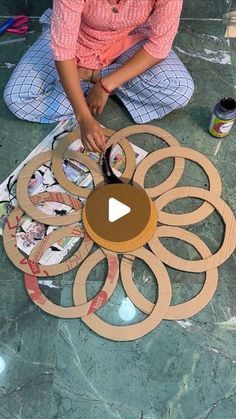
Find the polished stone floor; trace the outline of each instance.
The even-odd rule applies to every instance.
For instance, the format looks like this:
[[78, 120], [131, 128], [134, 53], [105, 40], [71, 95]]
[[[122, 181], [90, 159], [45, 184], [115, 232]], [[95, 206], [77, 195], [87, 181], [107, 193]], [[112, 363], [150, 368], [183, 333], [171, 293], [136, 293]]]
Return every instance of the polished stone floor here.
[[[1, 263], [0, 274], [0, 323], [0, 418], [37, 419], [168, 419], [234, 419], [236, 415], [236, 280], [235, 255], [219, 268], [219, 285], [213, 300], [201, 313], [185, 321], [163, 321], [159, 327], [142, 339], [131, 342], [112, 342], [95, 335], [79, 320], [66, 320], [54, 318], [44, 313], [33, 305], [26, 294], [22, 281], [22, 275], [7, 259], [0, 240]], [[235, 211], [236, 207], [236, 190], [235, 186], [236, 164], [235, 128], [230, 136], [223, 140], [217, 153], [218, 140], [211, 137], [207, 131], [210, 114], [216, 102], [223, 96], [233, 96], [236, 83], [236, 41], [224, 39], [225, 25], [221, 16], [228, 10], [236, 10], [236, 1], [220, 0], [186, 0], [179, 32], [175, 42], [175, 50], [191, 72], [196, 86], [195, 93], [188, 107], [184, 110], [175, 112], [164, 119], [152, 123], [171, 132], [183, 146], [192, 147], [209, 157], [221, 173], [223, 184], [223, 198]], [[21, 121], [12, 116], [0, 98], [0, 183], [4, 180], [53, 127]], [[25, 42], [16, 46], [0, 46], [0, 95], [15, 65], [22, 55], [38, 36], [40, 30], [37, 17], [51, 2], [44, 0], [39, 2], [22, 0], [14, 1], [0, 0], [0, 12], [1, 16], [26, 12], [31, 16], [32, 29]], [[183, 273], [168, 268], [173, 288], [173, 305], [196, 295], [203, 285], [204, 274]], [[199, 235], [214, 252], [219, 248], [223, 233], [223, 224], [216, 213], [189, 229]], [[54, 302], [70, 306], [73, 272], [54, 279], [53, 286], [45, 285], [41, 288]], [[110, 99], [100, 121], [106, 126], [116, 130], [132, 124], [130, 117], [117, 100]], [[148, 297], [154, 301], [158, 292], [150, 269], [140, 261], [135, 261], [134, 276], [139, 289]], [[126, 324], [122, 318], [120, 308], [126, 296], [120, 285], [106, 306], [98, 312], [99, 316], [115, 324]], [[188, 163], [181, 185], [207, 187], [207, 177], [194, 163]], [[93, 295], [103, 286], [105, 267], [102, 263], [90, 275], [87, 288], [88, 296]], [[175, 240], [165, 239], [165, 244], [180, 256], [197, 259], [199, 255], [188, 245], [184, 245]], [[161, 141], [149, 135], [131, 137], [134, 142], [150, 152], [163, 145]], [[147, 181], [152, 185], [155, 177], [160, 180], [168, 175], [172, 162], [166, 161], [149, 173]], [[178, 210], [188, 211], [200, 204], [197, 200], [183, 200], [172, 206]], [[142, 320], [145, 316], [136, 309], [132, 323]], [[5, 35], [0, 40], [8, 39]]]

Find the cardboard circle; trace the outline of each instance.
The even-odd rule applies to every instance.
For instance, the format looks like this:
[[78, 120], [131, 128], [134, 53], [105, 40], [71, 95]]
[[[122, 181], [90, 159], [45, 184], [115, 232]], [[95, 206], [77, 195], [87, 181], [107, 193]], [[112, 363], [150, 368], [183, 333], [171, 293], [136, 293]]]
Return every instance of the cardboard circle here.
[[[132, 178], [136, 168], [136, 159], [134, 151], [131, 145], [126, 138], [121, 138], [118, 142], [119, 145], [122, 149], [124, 153], [125, 157], [125, 166], [124, 170], [119, 178], [123, 183], [129, 183]], [[117, 141], [114, 141], [112, 136], [106, 144], [106, 149], [117, 144]]]
[[[93, 177], [95, 187], [104, 183], [104, 179], [101, 176], [101, 172], [99, 167], [96, 163], [83, 154], [78, 152], [72, 151], [67, 150], [70, 144], [71, 144], [77, 139], [81, 136], [79, 128], [65, 136], [58, 144], [54, 152], [52, 160], [52, 168], [55, 176], [59, 183], [67, 190], [73, 194], [86, 198], [88, 197], [90, 190], [80, 187], [76, 185], [68, 179], [63, 170], [62, 164], [62, 160], [66, 158], [75, 160], [80, 162], [84, 164], [90, 169]], [[136, 165], [135, 154], [132, 147], [126, 139], [122, 139], [119, 144], [123, 150], [126, 158], [126, 163], [124, 171], [120, 178], [123, 182], [126, 181], [130, 181], [134, 172]], [[106, 137], [110, 138], [115, 131], [105, 128], [103, 130]], [[83, 163], [81, 155], [86, 157], [86, 159]], [[113, 143], [108, 141], [110, 147]], [[90, 166], [87, 165], [90, 163]], [[87, 160], [89, 159], [89, 163]]]
[[[110, 250], [118, 252], [126, 252], [135, 250], [141, 247], [152, 237], [156, 230], [157, 218], [157, 212], [154, 204], [143, 188], [137, 187], [128, 184], [109, 184], [94, 190], [90, 195], [83, 209], [82, 217], [84, 227], [91, 238], [99, 245]], [[126, 217], [118, 219], [115, 223], [111, 223], [108, 219], [108, 214], [109, 202], [111, 197], [129, 206], [130, 212]], [[99, 212], [99, 217], [96, 216]]]
[[[76, 130], [66, 135], [60, 140], [53, 153], [52, 158], [52, 169], [55, 177], [59, 183], [64, 189], [68, 191], [74, 195], [86, 198], [88, 197], [91, 191], [88, 189], [79, 186], [75, 184], [68, 178], [64, 172], [62, 164], [63, 159], [72, 159], [85, 165], [90, 170], [93, 180], [95, 187], [104, 182], [102, 174], [98, 165], [86, 155], [80, 152], [69, 150], [68, 147], [76, 140], [80, 138], [81, 134], [79, 127]], [[108, 130], [104, 130], [109, 137], [114, 131]]]
[[96, 264], [106, 257], [108, 262], [108, 274], [104, 285], [101, 291], [89, 301], [83, 304], [69, 307], [60, 306], [52, 302], [44, 295], [39, 286], [36, 276], [26, 274], [24, 275], [25, 287], [32, 301], [45, 312], [54, 316], [64, 318], [78, 318], [94, 312], [104, 305], [108, 300], [112, 294], [117, 284], [119, 273], [119, 263], [117, 255], [105, 251], [104, 253], [99, 249], [89, 256], [78, 269], [75, 280], [75, 286], [76, 292], [80, 292], [80, 279], [82, 278], [86, 281], [89, 273]]
[[[172, 320], [182, 320], [193, 316], [200, 312], [212, 299], [217, 288], [218, 280], [218, 271], [216, 268], [206, 272], [205, 282], [200, 292], [194, 297], [186, 302], [170, 306], [165, 316], [165, 319]], [[132, 270], [133, 260], [124, 256], [121, 262], [121, 278], [123, 286], [128, 296], [137, 307], [148, 315], [153, 310], [154, 304], [144, 297], [137, 288], [132, 277]], [[209, 258], [212, 254], [204, 242], [196, 235], [179, 227], [160, 226], [157, 230], [156, 236], [161, 237], [173, 237], [184, 241], [192, 245], [200, 254], [202, 258]]]
[[[164, 224], [171, 225], [174, 223], [177, 217], [177, 225], [179, 215], [175, 215], [163, 212], [162, 208], [169, 203], [177, 199], [189, 197], [199, 198], [208, 202], [216, 209], [222, 218], [225, 224], [225, 234], [222, 246], [215, 254], [205, 259], [194, 261], [188, 261], [177, 256], [168, 251], [160, 242], [157, 235], [149, 242], [149, 244], [153, 252], [166, 264], [176, 269], [189, 272], [204, 272], [217, 267], [224, 263], [231, 255], [235, 249], [236, 241], [236, 224], [234, 214], [227, 204], [217, 195], [209, 191], [200, 188], [190, 187], [180, 187], [168, 191], [156, 200], [156, 205], [158, 212], [159, 221]], [[191, 213], [185, 215], [185, 225], [189, 225], [193, 224]], [[171, 227], [170, 229], [170, 237], [171, 235]]]
[[[157, 137], [161, 139], [165, 142], [170, 146], [176, 147], [180, 146], [179, 142], [168, 132], [158, 127], [150, 125], [134, 125], [123, 129], [113, 134], [109, 141], [108, 140], [107, 147], [112, 141], [114, 145], [123, 138], [127, 137], [134, 134], [138, 134], [145, 133], [152, 134]], [[169, 189], [169, 185], [173, 184], [175, 186], [178, 182], [182, 175], [184, 170], [185, 162], [183, 158], [176, 157], [173, 171], [168, 178], [164, 182], [157, 186], [152, 188], [145, 188], [146, 191], [151, 198], [155, 198], [156, 197], [165, 191]], [[143, 170], [146, 166], [146, 161], [149, 162], [149, 156], [147, 156], [139, 165], [134, 174], [133, 182], [143, 187], [144, 187], [144, 178], [147, 171], [143, 174]], [[153, 154], [151, 152], [150, 156]]]
[[[173, 157], [182, 157], [198, 164], [205, 172], [209, 179], [210, 191], [220, 196], [222, 191], [222, 182], [218, 171], [209, 159], [202, 154], [190, 148], [178, 147], [173, 147], [155, 151], [147, 156], [140, 164], [137, 169], [138, 173], [138, 179], [143, 183], [146, 174], [150, 167], [166, 158]], [[192, 223], [196, 223], [202, 220], [212, 213], [215, 209], [209, 203], [205, 202], [197, 209], [187, 214], [191, 215]], [[172, 216], [173, 221], [171, 225], [186, 225], [186, 214], [180, 214]], [[166, 179], [166, 188], [164, 189], [162, 184], [158, 194], [162, 194], [173, 188], [178, 182], [177, 178], [177, 182], [173, 179]], [[159, 201], [159, 197], [158, 199], [157, 204]]]
[[[9, 216], [3, 232], [3, 241], [5, 250], [12, 263], [19, 269], [25, 273], [31, 275], [36, 275], [39, 277], [43, 277], [61, 274], [72, 269], [80, 263], [89, 253], [92, 247], [93, 242], [87, 234], [74, 226], [68, 226], [55, 231], [46, 237], [37, 244], [29, 258], [24, 257], [17, 247], [16, 240], [16, 233], [19, 222], [24, 213], [20, 207], [17, 207], [11, 212]], [[38, 249], [45, 251], [53, 244], [57, 241], [70, 236], [76, 237], [83, 236], [84, 238], [82, 244], [72, 257], [67, 260], [56, 265], [41, 265], [33, 260], [32, 255], [39, 257]], [[46, 199], [50, 201], [54, 201], [57, 199], [60, 203], [60, 197], [64, 203], [64, 194], [44, 192], [46, 193], [39, 194], [32, 197], [32, 202], [37, 203], [44, 202]], [[77, 206], [77, 201], [75, 199], [76, 204]], [[40, 258], [36, 260], [39, 261]]]
[[[83, 322], [96, 333], [106, 338], [117, 341], [131, 341], [142, 337], [153, 330], [161, 321], [164, 317], [169, 307], [172, 294], [170, 280], [167, 271], [161, 261], [158, 260], [151, 252], [144, 248], [128, 253], [132, 256], [137, 257], [145, 261], [152, 270], [158, 282], [159, 296], [156, 304], [150, 316], [139, 323], [125, 326], [115, 326], [107, 323], [103, 320], [93, 313], [82, 318]], [[86, 303], [87, 300], [86, 295], [86, 279], [80, 276], [80, 292], [74, 288], [73, 293], [74, 303], [77, 305]]]
[[104, 238], [99, 235], [91, 228], [86, 215], [86, 205], [83, 209], [83, 213], [82, 218], [84, 227], [89, 236], [93, 239], [94, 242], [106, 249], [119, 253], [124, 253], [136, 250], [140, 248], [150, 240], [153, 236], [155, 234], [157, 222], [157, 212], [154, 203], [150, 200], [150, 216], [148, 222], [145, 227], [140, 233], [140, 234], [133, 238], [126, 241], [115, 242], [115, 241], [108, 240]]
[[[194, 150], [189, 148], [179, 147], [172, 147], [155, 151], [147, 156], [140, 164], [137, 169], [134, 176], [134, 182], [140, 184], [143, 188], [144, 184], [145, 177], [149, 169], [155, 164], [167, 158], [172, 157], [178, 158], [179, 157], [190, 160], [200, 165], [207, 175], [209, 179], [210, 185], [210, 190], [220, 196], [222, 189], [222, 184], [220, 176], [217, 170], [210, 160], [202, 154]], [[152, 188], [145, 188], [151, 197], [154, 198], [162, 194], [176, 186], [182, 175], [184, 167], [179, 167], [181, 175], [175, 177], [171, 176], [164, 182], [156, 187]], [[212, 206], [205, 202], [200, 210], [193, 211], [193, 216], [203, 212], [208, 211], [209, 215], [212, 211]], [[185, 216], [181, 214], [183, 221]]]
[[81, 204], [78, 200], [76, 207], [74, 198], [66, 194], [61, 195], [57, 192], [57, 196], [62, 196], [64, 200], [61, 202], [71, 206], [73, 203], [73, 207], [76, 211], [70, 214], [63, 216], [51, 216], [47, 215], [34, 206], [39, 202], [34, 203], [33, 197], [30, 197], [28, 193], [28, 187], [31, 177], [36, 170], [43, 164], [51, 160], [53, 153], [52, 151], [47, 151], [37, 155], [28, 162], [21, 171], [18, 178], [16, 191], [18, 203], [22, 210], [34, 220], [44, 224], [51, 225], [59, 226], [71, 224], [80, 221], [81, 217]]

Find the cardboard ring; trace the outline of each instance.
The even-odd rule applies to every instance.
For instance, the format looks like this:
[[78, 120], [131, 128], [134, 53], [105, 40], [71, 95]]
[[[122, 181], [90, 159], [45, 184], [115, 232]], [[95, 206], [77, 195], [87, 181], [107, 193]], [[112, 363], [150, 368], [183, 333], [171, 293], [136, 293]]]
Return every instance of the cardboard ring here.
[[[104, 180], [98, 165], [90, 159], [85, 155], [81, 153], [76, 152], [67, 150], [70, 144], [80, 137], [80, 132], [79, 128], [65, 136], [59, 143], [56, 148], [53, 155], [52, 162], [52, 168], [55, 176], [58, 181], [63, 187], [74, 195], [78, 195], [82, 197], [87, 198], [90, 192], [90, 191], [80, 187], [76, 185], [68, 179], [63, 170], [62, 166], [62, 162], [63, 158], [73, 159], [77, 161], [81, 162], [88, 166], [92, 174], [95, 186], [99, 186], [103, 184]], [[135, 154], [132, 147], [126, 139], [122, 139], [119, 144], [123, 150], [126, 158], [126, 163], [124, 171], [122, 175], [121, 174], [121, 179], [123, 182], [128, 181], [132, 178], [136, 165]], [[109, 129], [105, 128], [103, 129], [105, 136], [110, 138], [114, 133], [116, 131]], [[113, 146], [109, 139], [107, 143], [109, 146]], [[81, 155], [86, 157], [86, 159], [83, 163]], [[90, 166], [87, 165], [91, 162]], [[89, 163], [87, 160], [89, 159]]]
[[[158, 127], [150, 125], [134, 125], [123, 129], [113, 134], [107, 144], [109, 147], [109, 142], [113, 142], [113, 144], [117, 144], [121, 139], [129, 136], [135, 134], [145, 133], [152, 134], [155, 136], [160, 138], [170, 146], [177, 147], [181, 147], [178, 141], [168, 132]], [[172, 172], [168, 178], [161, 184], [155, 187], [151, 188], [145, 188], [146, 191], [151, 198], [155, 198], [156, 197], [165, 191], [168, 190], [168, 186], [172, 184], [175, 186], [180, 179], [183, 173], [185, 165], [185, 162], [183, 158], [175, 157], [175, 163], [174, 168]], [[146, 160], [149, 161], [149, 156], [147, 156], [139, 165], [135, 172], [133, 181], [138, 185], [144, 187], [144, 178], [147, 172], [143, 175], [143, 170], [146, 166]], [[151, 152], [150, 156], [153, 154]]]
[[[75, 212], [64, 216], [49, 216], [44, 213], [34, 206], [34, 199], [28, 195], [28, 188], [29, 182], [33, 173], [43, 164], [51, 160], [53, 153], [52, 151], [47, 151], [35, 156], [29, 161], [20, 172], [17, 183], [17, 198], [19, 205], [23, 211], [33, 219], [41, 223], [49, 225], [61, 226], [71, 224], [77, 222], [81, 220], [81, 203], [77, 201], [77, 206], [75, 206], [75, 198], [65, 194], [60, 196], [60, 193], [55, 195], [61, 198], [63, 195], [63, 201], [61, 202], [70, 206], [73, 202], [73, 208], [75, 207]], [[38, 203], [36, 200], [36, 204]]]
[[[52, 160], [52, 168], [54, 175], [59, 183], [64, 189], [68, 191], [74, 195], [86, 198], [88, 197], [91, 191], [88, 189], [79, 186], [70, 181], [64, 172], [62, 164], [63, 159], [72, 159], [83, 164], [88, 167], [91, 173], [95, 187], [103, 183], [104, 181], [102, 174], [99, 167], [96, 162], [92, 160], [84, 154], [76, 151], [69, 150], [68, 147], [82, 135], [79, 128], [77, 129], [66, 135], [60, 141], [56, 147], [53, 153]], [[104, 129], [104, 134], [110, 137], [114, 131], [109, 129]]]
[[88, 234], [93, 240], [93, 241], [99, 245], [103, 248], [108, 249], [114, 252], [120, 253], [124, 253], [136, 250], [140, 248], [150, 240], [153, 236], [155, 234], [157, 222], [157, 212], [153, 202], [149, 197], [150, 201], [150, 217], [146, 226], [142, 232], [137, 236], [129, 240], [122, 242], [114, 242], [107, 240], [103, 238], [97, 234], [95, 232], [90, 226], [87, 219], [86, 212], [86, 206], [84, 206], [83, 211], [83, 223], [84, 227]]
[[52, 302], [44, 295], [39, 286], [36, 276], [29, 275], [25, 274], [24, 279], [26, 289], [32, 301], [45, 312], [54, 316], [64, 318], [78, 318], [94, 312], [104, 305], [108, 300], [112, 294], [117, 284], [119, 273], [119, 263], [117, 255], [113, 253], [104, 251], [104, 253], [99, 249], [90, 255], [79, 268], [76, 275], [74, 285], [76, 292], [80, 292], [80, 282], [81, 278], [87, 279], [89, 273], [96, 264], [106, 257], [108, 261], [108, 274], [103, 288], [98, 294], [89, 301], [83, 304], [75, 306], [67, 307], [60, 306]]
[[[140, 186], [144, 187], [144, 183], [145, 177], [149, 169], [155, 164], [167, 158], [171, 157], [178, 158], [178, 157], [191, 160], [201, 166], [206, 173], [209, 178], [211, 191], [218, 194], [220, 197], [222, 189], [222, 182], [219, 174], [217, 170], [210, 160], [202, 154], [194, 150], [189, 148], [179, 147], [172, 147], [155, 151], [147, 156], [140, 164], [137, 169], [134, 176], [134, 182], [140, 184]], [[176, 186], [182, 175], [184, 167], [178, 167], [180, 170], [177, 176], [170, 175], [168, 179], [161, 184], [156, 187], [152, 188], [145, 188], [147, 192], [153, 198], [157, 197]], [[204, 212], [208, 209], [209, 215], [213, 209], [208, 203], [204, 203], [200, 211], [199, 210], [193, 211], [193, 215]], [[181, 215], [181, 216], [184, 221], [185, 214]]]
[[[165, 319], [172, 320], [180, 320], [188, 318], [198, 313], [210, 302], [214, 295], [217, 288], [218, 280], [218, 271], [216, 268], [205, 272], [206, 274], [205, 280], [202, 290], [194, 297], [186, 302], [170, 306], [165, 316]], [[144, 297], [137, 288], [132, 277], [132, 269], [133, 261], [124, 256], [121, 262], [121, 278], [123, 286], [128, 296], [137, 307], [146, 314], [148, 314], [154, 309], [154, 304]], [[156, 236], [161, 237], [173, 237], [184, 241], [194, 246], [201, 256], [203, 258], [211, 257], [212, 253], [203, 241], [199, 237], [192, 233], [181, 228], [177, 227], [160, 226], [157, 230]]]
[[[205, 172], [209, 179], [210, 191], [220, 196], [222, 191], [222, 182], [219, 173], [215, 167], [209, 159], [202, 154], [194, 150], [189, 148], [179, 147], [172, 147], [156, 151], [151, 154], [144, 159], [139, 166], [137, 170], [143, 170], [143, 175], [139, 174], [139, 178], [144, 179], [145, 175], [150, 167], [157, 162], [159, 162], [166, 158], [173, 157], [182, 157], [186, 159], [190, 160], [198, 164]], [[189, 216], [191, 215], [192, 224], [201, 221], [212, 213], [214, 209], [208, 202], [204, 202], [199, 208], [187, 214]], [[175, 215], [172, 214], [172, 225], [186, 225], [186, 214], [181, 214]], [[162, 187], [160, 191], [162, 194], [166, 192], [175, 186], [176, 186], [177, 182], [167, 179], [166, 184], [166, 191]], [[157, 198], [157, 204], [161, 199], [162, 198]], [[163, 223], [162, 219], [160, 217], [159, 221]]]
[[[16, 242], [16, 233], [18, 224], [24, 213], [20, 207], [17, 207], [11, 212], [9, 216], [3, 232], [3, 241], [6, 253], [13, 264], [19, 269], [25, 273], [31, 275], [36, 275], [39, 277], [43, 277], [61, 274], [72, 269], [80, 263], [89, 253], [92, 247], [93, 242], [86, 233], [72, 226], [68, 226], [53, 232], [37, 244], [29, 258], [24, 257], [17, 247]], [[33, 260], [32, 256], [36, 254], [38, 248], [44, 251], [57, 241], [65, 237], [71, 236], [76, 237], [81, 235], [85, 236], [83, 242], [79, 248], [72, 257], [67, 260], [56, 265], [41, 265]], [[33, 203], [45, 202], [45, 199], [53, 201], [57, 199], [60, 203], [60, 197], [64, 203], [64, 195], [67, 194], [45, 192], [34, 196], [32, 198]], [[50, 245], [51, 238], [53, 238], [53, 240]]]
[[136, 159], [134, 151], [131, 145], [126, 138], [121, 137], [119, 141], [114, 140], [113, 138], [115, 134], [114, 135], [110, 137], [110, 138], [106, 144], [106, 149], [115, 146], [117, 143], [121, 147], [124, 153], [125, 157], [125, 167], [123, 172], [119, 178], [124, 183], [129, 183], [132, 178], [136, 168]]
[[[188, 261], [177, 256], [168, 251], [160, 242], [157, 236], [150, 241], [149, 244], [153, 252], [166, 264], [176, 269], [188, 272], [204, 272], [217, 267], [224, 263], [231, 255], [235, 249], [236, 241], [236, 224], [234, 214], [227, 204], [217, 195], [204, 189], [192, 187], [180, 187], [168, 191], [155, 201], [158, 212], [159, 221], [164, 224], [171, 225], [176, 222], [177, 226], [179, 216], [163, 212], [162, 208], [169, 203], [177, 199], [189, 197], [199, 198], [208, 202], [216, 209], [222, 218], [225, 224], [225, 234], [223, 243], [220, 249], [214, 254], [206, 259], [195, 261]], [[193, 224], [192, 215], [187, 213], [185, 216], [185, 225], [189, 225]]]
[[[139, 323], [125, 326], [115, 326], [107, 323], [95, 314], [91, 314], [85, 317], [82, 317], [83, 322], [90, 328], [99, 335], [112, 340], [119, 341], [131, 341], [142, 337], [153, 330], [161, 321], [164, 317], [169, 307], [172, 294], [171, 286], [169, 276], [166, 269], [161, 261], [157, 260], [155, 256], [151, 252], [144, 248], [131, 252], [128, 254], [137, 257], [145, 261], [152, 270], [156, 277], [159, 289], [159, 296], [156, 304], [151, 314], [146, 319]], [[76, 292], [75, 287], [73, 293], [74, 303], [77, 305], [86, 303], [86, 279], [80, 276], [80, 292]]]

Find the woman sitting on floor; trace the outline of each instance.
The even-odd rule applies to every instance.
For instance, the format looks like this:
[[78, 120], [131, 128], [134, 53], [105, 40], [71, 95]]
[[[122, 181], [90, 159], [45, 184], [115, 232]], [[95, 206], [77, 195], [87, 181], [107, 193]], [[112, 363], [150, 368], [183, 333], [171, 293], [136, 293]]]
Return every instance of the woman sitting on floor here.
[[4, 94], [5, 101], [10, 110], [19, 118], [44, 123], [52, 123], [75, 115], [80, 124], [82, 141], [86, 149], [100, 152], [104, 147], [105, 138], [101, 127], [94, 116], [102, 112], [110, 94], [115, 94], [122, 101], [136, 123], [144, 123], [163, 117], [173, 110], [186, 106], [192, 96], [194, 89], [192, 78], [180, 60], [171, 48], [178, 29], [183, 0], [54, 0], [52, 12], [50, 8], [43, 14], [40, 20], [43, 26], [42, 34], [26, 53], [14, 71], [6, 87]]

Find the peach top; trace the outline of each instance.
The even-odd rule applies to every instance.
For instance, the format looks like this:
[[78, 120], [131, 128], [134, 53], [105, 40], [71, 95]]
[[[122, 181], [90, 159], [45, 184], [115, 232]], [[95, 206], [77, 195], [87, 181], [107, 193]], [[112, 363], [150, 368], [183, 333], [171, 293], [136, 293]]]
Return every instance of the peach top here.
[[54, 0], [53, 5], [52, 30], [52, 47], [54, 59], [60, 61], [76, 58], [77, 64], [87, 68], [100, 69], [106, 66], [130, 47], [145, 38], [144, 48], [149, 54], [158, 59], [165, 59], [169, 54], [178, 29], [183, 0], [120, 0], [117, 5], [116, 0]]

